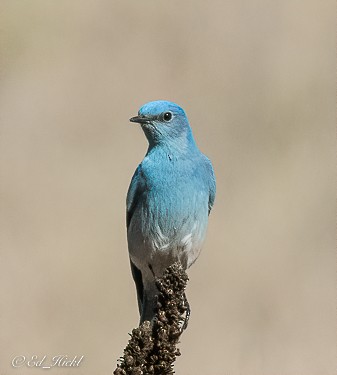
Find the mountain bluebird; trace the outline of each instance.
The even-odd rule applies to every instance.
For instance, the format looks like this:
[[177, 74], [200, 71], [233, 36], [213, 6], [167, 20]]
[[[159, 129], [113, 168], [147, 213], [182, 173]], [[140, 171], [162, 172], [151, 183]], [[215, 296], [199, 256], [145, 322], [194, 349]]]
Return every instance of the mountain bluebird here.
[[156, 101], [148, 103], [141, 107], [137, 117], [133, 117], [129, 120], [140, 124], [150, 145], [143, 160], [136, 170], [132, 178], [127, 195], [127, 239], [132, 273], [136, 286], [141, 323], [146, 320], [152, 320], [155, 315], [157, 289], [155, 283], [155, 278], [161, 276], [166, 268], [176, 261], [180, 261], [185, 270], [189, 268], [199, 256], [205, 237], [208, 221], [208, 216], [212, 208], [215, 197], [215, 178], [211, 162], [206, 156], [201, 153], [196, 144], [187, 118], [183, 109], [174, 103], [166, 101]]

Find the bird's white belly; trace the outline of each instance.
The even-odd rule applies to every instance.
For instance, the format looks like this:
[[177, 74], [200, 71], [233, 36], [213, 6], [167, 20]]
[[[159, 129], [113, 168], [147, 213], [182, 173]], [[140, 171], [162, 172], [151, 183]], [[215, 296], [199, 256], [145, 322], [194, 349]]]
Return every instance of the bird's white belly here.
[[158, 224], [150, 228], [140, 224], [135, 214], [128, 230], [128, 237], [129, 251], [132, 262], [141, 270], [147, 269], [151, 265], [153, 272], [156, 276], [160, 276], [167, 267], [173, 263], [179, 260], [186, 270], [196, 260], [200, 253], [201, 249], [206, 233], [207, 219], [203, 225], [197, 221], [190, 226], [191, 230], [186, 230], [186, 226], [179, 228], [173, 228], [176, 230], [165, 234]]

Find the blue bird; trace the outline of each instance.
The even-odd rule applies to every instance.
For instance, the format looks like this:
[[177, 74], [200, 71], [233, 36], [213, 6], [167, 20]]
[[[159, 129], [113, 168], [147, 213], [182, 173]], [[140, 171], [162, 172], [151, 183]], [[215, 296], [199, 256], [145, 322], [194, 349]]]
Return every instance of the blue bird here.
[[140, 323], [146, 320], [151, 321], [155, 315], [157, 288], [155, 284], [155, 277], [160, 277], [168, 266], [179, 260], [185, 269], [189, 268], [199, 256], [205, 238], [208, 221], [208, 216], [214, 203], [216, 186], [213, 168], [209, 159], [201, 153], [196, 144], [186, 115], [183, 109], [175, 103], [164, 101], [154, 101], [146, 104], [139, 109], [138, 116], [130, 118], [131, 122], [139, 123], [147, 138], [149, 145], [146, 155], [134, 173], [127, 194], [127, 234], [129, 254], [132, 273], [136, 286], [140, 318]]

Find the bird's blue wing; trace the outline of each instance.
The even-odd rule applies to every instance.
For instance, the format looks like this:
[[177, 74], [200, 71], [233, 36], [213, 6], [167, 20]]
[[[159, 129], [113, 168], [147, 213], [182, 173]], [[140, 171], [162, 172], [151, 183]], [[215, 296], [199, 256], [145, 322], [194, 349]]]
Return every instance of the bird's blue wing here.
[[210, 160], [205, 156], [206, 166], [206, 167], [208, 174], [207, 179], [208, 177], [209, 185], [209, 194], [208, 209], [208, 213], [209, 215], [214, 204], [216, 192], [216, 181], [214, 172], [212, 164]]
[[[126, 220], [127, 228], [129, 227], [133, 214], [140, 200], [145, 188], [145, 181], [141, 171], [141, 165], [139, 165], [135, 172], [133, 176], [128, 190], [127, 196], [126, 207], [127, 205]], [[141, 271], [137, 268], [130, 258], [130, 263], [132, 275], [136, 286], [137, 297], [140, 316], [142, 314], [143, 304], [143, 300], [144, 288]]]
[[129, 227], [131, 220], [132, 216], [134, 212], [138, 202], [144, 191], [145, 187], [145, 183], [144, 178], [141, 172], [141, 165], [139, 165], [135, 172], [133, 176], [128, 190], [126, 203], [127, 209], [126, 216], [126, 220], [127, 228]]

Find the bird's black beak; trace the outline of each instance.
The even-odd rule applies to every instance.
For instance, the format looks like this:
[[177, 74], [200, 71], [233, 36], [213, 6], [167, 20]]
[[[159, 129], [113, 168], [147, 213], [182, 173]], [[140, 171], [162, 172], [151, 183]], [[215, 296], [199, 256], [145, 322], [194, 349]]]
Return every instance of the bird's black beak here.
[[137, 116], [130, 118], [129, 122], [133, 122], [141, 124], [145, 124], [150, 122], [150, 119], [148, 117], [142, 116]]

